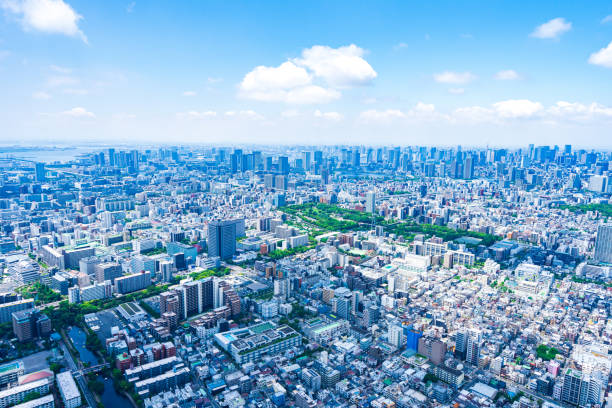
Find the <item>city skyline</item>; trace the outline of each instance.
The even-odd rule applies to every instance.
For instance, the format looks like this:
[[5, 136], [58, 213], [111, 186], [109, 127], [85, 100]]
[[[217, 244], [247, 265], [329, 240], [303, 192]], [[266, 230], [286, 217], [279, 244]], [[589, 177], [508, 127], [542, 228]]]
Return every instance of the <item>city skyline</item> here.
[[591, 2], [587, 8], [568, 2], [463, 3], [411, 4], [388, 2], [381, 4], [334, 2], [293, 3], [290, 8], [278, 8], [271, 4], [192, 2], [168, 5], [156, 2], [107, 2], [100, 4], [81, 1], [45, 0], [0, 0], [0, 86], [6, 90], [0, 100], [0, 119], [5, 123], [2, 144], [140, 143], [255, 144], [323, 144], [513, 146], [536, 144], [610, 148], [609, 127], [612, 121], [612, 7], [605, 2]]

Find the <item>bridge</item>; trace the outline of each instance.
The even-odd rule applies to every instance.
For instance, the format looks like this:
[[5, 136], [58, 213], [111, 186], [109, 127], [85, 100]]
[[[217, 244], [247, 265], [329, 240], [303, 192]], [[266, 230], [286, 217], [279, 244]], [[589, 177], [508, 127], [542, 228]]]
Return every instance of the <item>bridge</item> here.
[[110, 363], [106, 362], [107, 363], [99, 364], [94, 366], [86, 367], [78, 371], [83, 375], [85, 375], [93, 372], [97, 373], [102, 371], [105, 369], [110, 367]]

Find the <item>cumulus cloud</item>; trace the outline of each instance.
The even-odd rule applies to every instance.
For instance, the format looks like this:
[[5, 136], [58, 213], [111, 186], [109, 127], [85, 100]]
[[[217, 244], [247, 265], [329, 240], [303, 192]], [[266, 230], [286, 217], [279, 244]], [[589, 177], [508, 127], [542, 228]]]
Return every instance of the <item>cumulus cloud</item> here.
[[284, 90], [302, 86], [309, 85], [312, 80], [311, 75], [307, 72], [305, 68], [298, 66], [291, 61], [287, 61], [279, 66], [275, 67], [258, 66], [244, 77], [240, 85], [241, 89], [246, 92], [256, 92], [261, 91], [265, 92], [271, 90]]
[[311, 48], [303, 50], [301, 58], [293, 60], [298, 64], [307, 68], [314, 73], [314, 75], [321, 78], [331, 86], [336, 88], [349, 87], [368, 84], [377, 77], [377, 74], [367, 61], [363, 58], [364, 50], [353, 44], [348, 46], [340, 47], [336, 49], [326, 46], [314, 46]]
[[413, 108], [403, 111], [395, 109], [379, 110], [369, 110], [361, 112], [359, 118], [365, 122], [379, 122], [386, 123], [397, 120], [424, 121], [429, 121], [441, 119], [446, 119], [446, 116], [437, 111], [436, 110], [435, 105], [421, 102], [418, 102]]
[[586, 121], [598, 118], [612, 118], [612, 108], [596, 103], [592, 103], [587, 105], [579, 103], [572, 103], [564, 101], [560, 101], [547, 109], [547, 113], [555, 117], [580, 121]]
[[306, 104], [327, 103], [342, 97], [339, 90], [369, 83], [376, 77], [376, 73], [363, 57], [364, 50], [354, 45], [344, 47], [334, 48], [323, 46], [316, 46], [303, 50], [301, 57], [288, 60], [277, 67], [258, 66], [245, 75], [239, 86], [239, 95], [245, 98], [261, 101], [272, 102], [283, 102], [291, 104]]
[[500, 80], [515, 80], [520, 79], [520, 75], [515, 71], [510, 69], [511, 70], [504, 70], [500, 71], [495, 74], [495, 79]]
[[436, 82], [448, 84], [465, 84], [470, 82], [477, 78], [476, 76], [469, 72], [459, 72], [445, 71], [445, 72], [434, 74], [434, 79]]
[[607, 46], [592, 54], [590, 56], [588, 61], [590, 64], [602, 66], [608, 68], [612, 68], [612, 41]]
[[76, 118], [95, 118], [95, 114], [89, 111], [82, 107], [75, 107], [71, 109], [61, 113], [62, 115], [71, 117]]
[[314, 113], [314, 117], [319, 118], [320, 118], [332, 121], [339, 121], [343, 119], [343, 115], [337, 112], [332, 111], [328, 112], [323, 112], [317, 109]]
[[563, 18], [554, 18], [545, 23], [542, 24], [535, 28], [535, 30], [529, 35], [532, 37], [542, 39], [557, 39], [563, 34], [568, 31], [572, 29], [572, 23], [567, 21]]
[[20, 22], [25, 31], [37, 31], [52, 34], [61, 34], [79, 38], [87, 44], [87, 39], [85, 35], [78, 26], [79, 22], [83, 17], [76, 12], [70, 5], [61, 0], [0, 0], [0, 7], [15, 16]]
[[527, 121], [551, 124], [565, 122], [579, 124], [595, 123], [603, 121], [607, 123], [612, 123], [612, 108], [598, 103], [585, 104], [576, 102], [559, 101], [550, 106], [546, 107], [539, 102], [526, 99], [516, 99], [496, 102], [489, 106], [473, 106], [459, 107], [448, 113], [439, 112], [433, 104], [428, 104], [421, 102], [417, 103], [413, 108], [404, 111], [396, 109], [378, 110], [367, 110], [360, 113], [359, 118], [362, 122], [371, 123], [389, 123], [393, 121], [398, 121], [408, 123], [425, 123], [478, 124], [482, 123], [497, 124], [504, 124]]
[[495, 103], [493, 107], [500, 116], [504, 118], [524, 118], [531, 117], [541, 111], [543, 107], [541, 103], [523, 99], [518, 100], [508, 100]]

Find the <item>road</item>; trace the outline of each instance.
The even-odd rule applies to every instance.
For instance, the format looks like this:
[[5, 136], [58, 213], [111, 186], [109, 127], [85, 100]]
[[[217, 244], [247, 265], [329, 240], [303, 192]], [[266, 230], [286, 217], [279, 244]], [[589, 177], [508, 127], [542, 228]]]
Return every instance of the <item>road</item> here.
[[59, 343], [70, 371], [71, 371], [75, 379], [78, 383], [82, 391], [88, 406], [92, 408], [98, 407], [96, 401], [88, 387], [85, 379], [82, 375], [77, 363], [74, 360], [63, 340], [59, 342]]

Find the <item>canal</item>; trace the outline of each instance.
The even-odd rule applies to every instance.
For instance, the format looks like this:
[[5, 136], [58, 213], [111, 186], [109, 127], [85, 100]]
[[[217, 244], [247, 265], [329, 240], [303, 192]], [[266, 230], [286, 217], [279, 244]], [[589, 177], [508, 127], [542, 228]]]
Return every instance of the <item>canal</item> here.
[[76, 326], [72, 326], [68, 333], [70, 340], [71, 338], [72, 343], [77, 350], [79, 354], [79, 360], [83, 363], [88, 363], [93, 366], [98, 364], [98, 359], [91, 351], [86, 348], [86, 334], [83, 330]]
[[108, 378], [103, 378], [104, 386], [104, 393], [100, 396], [104, 407], [122, 408], [125, 407], [127, 408], [132, 406], [131, 402], [126, 398], [116, 392], [113, 383], [112, 379]]
[[[79, 360], [90, 365], [94, 365], [98, 364], [98, 359], [95, 354], [86, 348], [86, 333], [81, 328], [73, 326], [68, 332], [68, 334], [74, 346], [77, 350], [79, 354]], [[104, 389], [103, 393], [99, 396], [104, 407], [123, 408], [123, 407], [130, 408], [132, 407], [131, 401], [116, 392], [111, 378], [103, 377]]]

